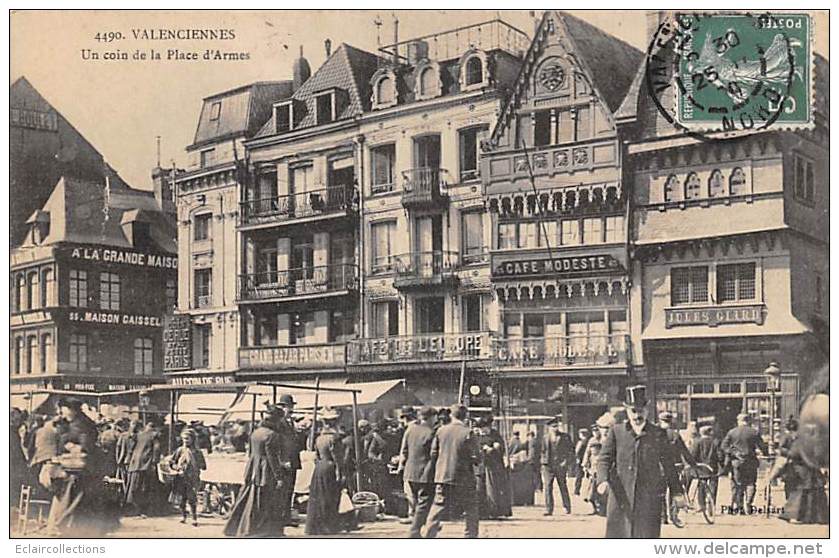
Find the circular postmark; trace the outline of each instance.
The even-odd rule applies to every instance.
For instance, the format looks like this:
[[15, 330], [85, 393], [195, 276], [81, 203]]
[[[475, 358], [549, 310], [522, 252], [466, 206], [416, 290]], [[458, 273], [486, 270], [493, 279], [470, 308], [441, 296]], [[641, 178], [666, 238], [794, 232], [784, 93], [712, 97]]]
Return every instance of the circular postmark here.
[[806, 104], [806, 90], [797, 84], [804, 81], [804, 62], [801, 49], [809, 36], [809, 18], [806, 14], [676, 13], [659, 24], [647, 50], [645, 73], [647, 91], [662, 116], [672, 125], [685, 133], [707, 139], [707, 134], [725, 132], [761, 130], [788, 118], [803, 98]]

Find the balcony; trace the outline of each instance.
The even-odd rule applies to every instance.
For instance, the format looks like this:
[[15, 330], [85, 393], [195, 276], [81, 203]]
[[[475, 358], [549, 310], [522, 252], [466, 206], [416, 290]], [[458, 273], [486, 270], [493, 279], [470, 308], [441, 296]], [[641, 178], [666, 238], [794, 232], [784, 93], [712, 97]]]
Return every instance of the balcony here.
[[325, 265], [239, 275], [237, 298], [238, 302], [248, 302], [271, 301], [302, 297], [345, 294], [358, 288], [358, 267], [353, 264], [331, 264]]
[[195, 296], [193, 307], [197, 309], [207, 308], [211, 306], [211, 295], [207, 294], [199, 294]]
[[493, 365], [501, 371], [525, 371], [534, 369], [576, 372], [587, 375], [602, 373], [614, 373], [616, 368], [625, 373], [627, 365], [631, 363], [629, 335], [625, 334], [542, 337], [538, 338], [496, 339], [493, 344]]
[[394, 287], [399, 288], [448, 287], [456, 287], [459, 281], [456, 271], [460, 268], [460, 261], [458, 252], [437, 250], [437, 251], [414, 252], [393, 257], [392, 264], [395, 271]]
[[244, 201], [240, 203], [240, 227], [284, 223], [300, 220], [312, 220], [330, 217], [340, 217], [357, 214], [358, 208], [358, 198], [357, 189], [352, 186], [339, 185], [311, 191]]
[[491, 338], [489, 332], [470, 332], [466, 333], [452, 333], [422, 334], [410, 336], [398, 336], [352, 340], [347, 345], [347, 365], [367, 365], [401, 363], [450, 362], [459, 363], [465, 360], [489, 359], [491, 355]]
[[449, 197], [446, 192], [448, 171], [438, 168], [423, 167], [402, 171], [403, 184], [402, 193], [402, 203], [404, 207], [414, 209], [445, 209], [448, 205]]
[[287, 370], [337, 368], [344, 368], [346, 361], [346, 345], [342, 343], [333, 343], [329, 344], [297, 345], [281, 345], [250, 347], [239, 348], [239, 368], [245, 370]]

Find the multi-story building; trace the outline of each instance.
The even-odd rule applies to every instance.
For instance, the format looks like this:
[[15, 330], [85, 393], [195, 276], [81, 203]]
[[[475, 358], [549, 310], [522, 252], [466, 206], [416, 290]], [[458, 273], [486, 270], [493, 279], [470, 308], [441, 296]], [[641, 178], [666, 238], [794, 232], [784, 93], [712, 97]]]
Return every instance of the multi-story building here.
[[78, 391], [101, 392], [141, 388], [163, 380], [163, 319], [174, 307], [177, 288], [176, 271], [175, 227], [171, 201], [163, 205], [158, 200], [171, 199], [171, 182], [163, 171], [155, 174], [155, 192], [134, 190], [119, 182], [92, 183], [62, 176], [44, 205], [27, 219], [29, 229], [19, 246], [11, 251], [10, 384], [15, 406], [35, 410], [48, 396], [41, 394], [23, 401], [23, 394], [47, 388]]
[[238, 366], [237, 353], [240, 343], [240, 324], [237, 300], [237, 277], [242, 254], [237, 227], [240, 221], [240, 187], [247, 174], [244, 140], [254, 135], [271, 115], [274, 102], [291, 96], [293, 85], [291, 81], [255, 83], [210, 96], [204, 99], [193, 143], [187, 147], [188, 167], [176, 173], [176, 196], [178, 226], [179, 284], [178, 317], [172, 328], [171, 358], [167, 358], [167, 372], [170, 382], [179, 384], [232, 382]]
[[568, 13], [547, 10], [540, 21], [508, 100], [483, 152], [481, 172], [487, 207], [491, 216], [491, 283], [499, 305], [497, 336], [493, 352], [493, 371], [501, 408], [512, 415], [553, 415], [560, 412], [573, 424], [588, 425], [611, 404], [620, 402], [620, 388], [632, 374], [634, 347], [630, 340], [629, 266], [627, 225], [628, 197], [622, 174], [622, 138], [615, 116], [642, 59], [642, 52]]
[[[658, 409], [676, 411], [680, 423], [714, 415], [723, 430], [733, 424], [738, 413], [747, 411], [758, 417], [765, 432], [770, 418], [797, 414], [799, 397], [818, 368], [826, 364], [828, 351], [828, 212], [829, 198], [828, 175], [827, 62], [817, 56], [813, 77], [806, 71], [798, 78], [815, 79], [814, 127], [808, 130], [773, 129], [702, 141], [673, 129], [639, 87], [641, 76], [619, 112], [622, 121], [635, 130], [624, 162], [633, 197], [632, 232], [634, 247], [633, 294], [636, 319], [631, 333], [643, 343], [643, 353], [636, 353], [636, 364], [649, 379]], [[780, 379], [764, 373], [774, 361], [780, 369]]]
[[358, 118], [370, 107], [369, 80], [378, 65], [376, 56], [342, 43], [333, 53], [327, 41], [326, 60], [311, 76], [308, 63], [301, 55], [294, 65], [295, 81], [300, 83], [291, 96], [276, 101], [265, 126], [246, 144], [251, 167], [249, 181], [243, 185], [237, 227], [242, 253], [238, 267], [236, 299], [241, 318], [241, 346], [237, 354], [240, 379], [283, 379], [345, 376], [346, 342], [357, 336], [359, 315], [358, 220], [360, 202], [357, 187], [363, 169], [358, 134]]
[[525, 34], [498, 19], [488, 22], [383, 46], [376, 70], [365, 83], [370, 109], [361, 117], [359, 162], [363, 202], [361, 229], [363, 284], [360, 338], [349, 343], [347, 368], [350, 379], [404, 378], [406, 388], [427, 404], [446, 404], [457, 400], [460, 390], [471, 387], [474, 395], [485, 394], [491, 351], [490, 331], [497, 326], [490, 286], [488, 252], [490, 229], [481, 189], [480, 145], [495, 123], [505, 90], [514, 82], [529, 40]]

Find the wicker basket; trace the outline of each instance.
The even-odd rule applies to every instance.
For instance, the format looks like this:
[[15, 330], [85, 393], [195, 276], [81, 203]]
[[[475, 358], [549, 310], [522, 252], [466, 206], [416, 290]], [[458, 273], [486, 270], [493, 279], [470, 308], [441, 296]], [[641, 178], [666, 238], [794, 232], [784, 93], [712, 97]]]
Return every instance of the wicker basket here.
[[358, 512], [358, 520], [361, 522], [376, 522], [378, 514], [382, 507], [382, 503], [377, 494], [370, 492], [359, 492], [352, 496], [353, 505]]
[[158, 478], [160, 482], [167, 485], [171, 485], [175, 479], [180, 475], [180, 472], [171, 469], [171, 464], [168, 460], [164, 460], [159, 462], [157, 466], [157, 470]]

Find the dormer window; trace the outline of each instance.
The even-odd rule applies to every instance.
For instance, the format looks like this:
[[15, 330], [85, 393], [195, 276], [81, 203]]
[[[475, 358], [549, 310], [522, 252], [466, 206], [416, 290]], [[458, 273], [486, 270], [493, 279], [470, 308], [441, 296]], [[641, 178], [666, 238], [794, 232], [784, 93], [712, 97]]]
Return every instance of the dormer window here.
[[329, 123], [336, 120], [335, 107], [335, 96], [332, 91], [315, 96], [316, 108], [316, 121], [318, 125]]
[[471, 49], [460, 58], [460, 86], [462, 91], [468, 91], [478, 89], [489, 86], [488, 58], [485, 52], [477, 49]]
[[211, 105], [210, 116], [210, 121], [216, 121], [220, 118], [221, 102], [219, 101], [215, 102]]
[[389, 68], [383, 68], [376, 72], [370, 82], [373, 87], [372, 106], [375, 110], [395, 106], [398, 102], [398, 94], [396, 78], [396, 74]]
[[279, 104], [274, 106], [275, 124], [275, 132], [280, 133], [287, 132], [293, 129], [293, 106], [291, 101]]
[[395, 98], [395, 89], [393, 80], [388, 77], [384, 77], [378, 82], [377, 89], [377, 98], [380, 104], [389, 104], [393, 102]]
[[442, 94], [442, 88], [440, 78], [440, 69], [436, 62], [426, 60], [419, 63], [416, 69], [415, 80], [415, 95], [418, 101], [437, 97]]

